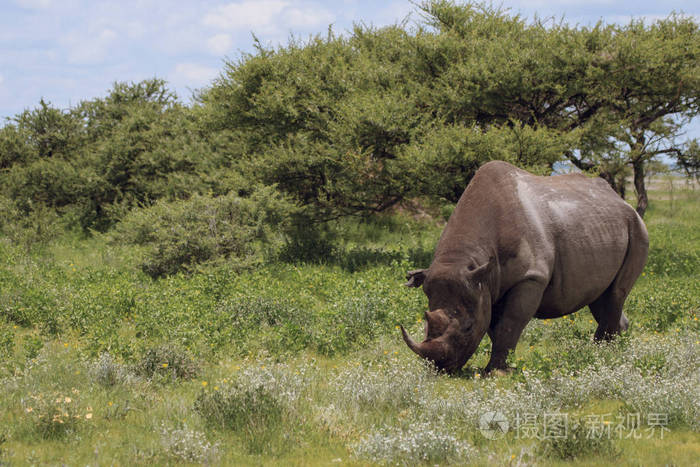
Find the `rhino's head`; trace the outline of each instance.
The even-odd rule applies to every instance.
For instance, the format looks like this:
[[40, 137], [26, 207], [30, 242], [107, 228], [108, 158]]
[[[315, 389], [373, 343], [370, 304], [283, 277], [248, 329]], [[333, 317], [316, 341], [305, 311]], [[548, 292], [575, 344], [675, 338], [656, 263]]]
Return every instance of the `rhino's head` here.
[[429, 300], [429, 311], [425, 311], [425, 333], [423, 342], [415, 342], [401, 325], [402, 336], [409, 348], [422, 357], [432, 361], [438, 368], [451, 372], [460, 369], [474, 353], [487, 330], [491, 319], [491, 296], [485, 280], [488, 266], [477, 268], [443, 269], [412, 271], [408, 273], [409, 282], [405, 285], [416, 288], [421, 285]]

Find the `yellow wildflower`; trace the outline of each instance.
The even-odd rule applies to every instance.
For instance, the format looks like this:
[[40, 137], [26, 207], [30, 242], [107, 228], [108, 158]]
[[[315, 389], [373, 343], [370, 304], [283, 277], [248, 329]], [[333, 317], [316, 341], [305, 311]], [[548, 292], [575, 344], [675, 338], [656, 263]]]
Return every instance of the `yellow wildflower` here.
[[88, 420], [92, 418], [93, 414], [91, 413], [86, 413], [85, 418], [86, 419]]

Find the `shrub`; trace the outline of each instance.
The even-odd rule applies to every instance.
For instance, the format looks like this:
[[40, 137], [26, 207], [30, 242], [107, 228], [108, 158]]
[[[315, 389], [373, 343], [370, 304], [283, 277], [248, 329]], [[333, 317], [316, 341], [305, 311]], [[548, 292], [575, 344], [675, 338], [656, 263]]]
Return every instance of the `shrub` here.
[[35, 205], [28, 209], [23, 209], [18, 202], [0, 195], [0, 233], [6, 236], [15, 243], [28, 249], [34, 246], [45, 244], [59, 233], [61, 229], [56, 212], [51, 209], [40, 204]]
[[166, 344], [148, 349], [141, 360], [136, 366], [137, 372], [151, 378], [157, 375], [162, 377], [176, 379], [174, 378], [189, 379], [195, 377], [200, 370], [199, 366], [187, 352], [176, 346]]
[[91, 407], [80, 407], [78, 401], [74, 399], [74, 395], [67, 396], [59, 393], [54, 393], [49, 395], [40, 394], [32, 396], [25, 402], [24, 407], [25, 414], [31, 421], [33, 430], [43, 439], [60, 439], [76, 432], [84, 423], [89, 423], [93, 415]]
[[208, 423], [219, 428], [231, 429], [235, 431], [243, 430], [252, 435], [259, 434], [280, 422], [284, 409], [278, 400], [262, 385], [249, 387], [234, 383], [217, 390], [200, 393], [195, 403], [195, 410], [200, 413]]
[[123, 365], [115, 361], [109, 353], [105, 352], [100, 355], [97, 361], [92, 364], [89, 369], [89, 372], [93, 380], [100, 384], [100, 385], [110, 387], [124, 382], [128, 379], [129, 375], [128, 369]]
[[580, 419], [570, 422], [563, 436], [553, 436], [547, 437], [542, 441], [541, 450], [544, 455], [564, 460], [571, 460], [583, 457], [594, 456], [602, 456], [611, 458], [618, 457], [620, 453], [615, 446], [612, 436], [603, 430], [602, 432], [595, 432], [586, 421], [584, 417]]
[[164, 426], [161, 429], [161, 443], [168, 455], [177, 459], [187, 462], [209, 464], [215, 460], [219, 454], [218, 444], [211, 444], [203, 433], [188, 429], [186, 425], [181, 428], [168, 428]]
[[276, 438], [276, 430], [283, 422], [287, 410], [283, 403], [269, 390], [261, 385], [246, 385], [235, 382], [218, 389], [208, 391], [203, 390], [195, 401], [194, 409], [204, 418], [206, 423], [220, 429], [228, 429], [240, 433], [250, 453], [263, 453]]
[[351, 446], [353, 454], [357, 457], [384, 464], [414, 465], [418, 463], [428, 463], [435, 464], [445, 462], [452, 462], [465, 463], [476, 454], [475, 449], [465, 442], [442, 430], [436, 428], [426, 423], [418, 423], [412, 425], [408, 430], [386, 428], [370, 434]]
[[230, 346], [232, 341], [236, 342], [239, 353], [245, 354], [259, 347], [278, 352], [295, 351], [305, 348], [310, 344], [311, 337], [310, 333], [315, 319], [308, 310], [303, 309], [288, 301], [261, 296], [254, 297], [247, 296], [224, 299], [215, 306], [211, 320], [211, 331], [210, 338], [218, 346]]
[[388, 359], [365, 365], [350, 367], [339, 373], [331, 382], [331, 393], [336, 399], [336, 405], [348, 414], [356, 413], [363, 410], [402, 409], [425, 403], [426, 396], [434, 387], [433, 377], [436, 371], [425, 361], [413, 359], [406, 361], [401, 361], [396, 357]]
[[144, 246], [142, 268], [149, 276], [156, 277], [190, 270], [198, 264], [226, 260], [235, 267], [241, 268], [260, 263], [270, 251], [280, 246], [282, 238], [281, 233], [294, 210], [293, 205], [275, 191], [274, 187], [262, 187], [254, 190], [248, 198], [231, 193], [219, 197], [196, 195], [187, 200], [168, 202], [162, 201], [149, 208], [134, 210], [118, 225], [116, 238], [124, 242]]
[[387, 325], [387, 317], [390, 306], [389, 301], [383, 298], [366, 295], [359, 297], [349, 297], [320, 313], [319, 318], [321, 323], [315, 333], [314, 338], [316, 347], [322, 354], [332, 355], [338, 352], [346, 352], [358, 344], [367, 343], [375, 338]]
[[668, 277], [651, 275], [636, 285], [625, 304], [632, 325], [640, 325], [648, 329], [662, 332], [674, 327], [680, 326], [684, 317], [691, 316], [700, 309], [696, 298], [700, 290], [700, 283], [691, 275], [684, 277]]
[[23, 349], [26, 359], [30, 360], [36, 358], [44, 347], [44, 343], [43, 339], [39, 336], [30, 334], [25, 336], [23, 340]]
[[253, 363], [237, 371], [231, 380], [225, 379], [220, 383], [206, 385], [196, 399], [194, 409], [208, 425], [218, 429], [231, 430], [237, 434], [250, 453], [262, 453], [275, 454], [287, 449], [303, 425], [300, 421], [300, 413], [302, 409], [302, 397], [311, 381], [308, 375], [310, 369], [305, 366], [293, 368], [285, 364], [274, 363], [267, 360], [262, 360]]

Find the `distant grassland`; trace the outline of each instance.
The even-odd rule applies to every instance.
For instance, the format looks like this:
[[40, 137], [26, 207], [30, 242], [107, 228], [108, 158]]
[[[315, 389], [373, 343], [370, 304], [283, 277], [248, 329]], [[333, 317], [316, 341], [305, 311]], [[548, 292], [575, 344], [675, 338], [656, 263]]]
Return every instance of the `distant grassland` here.
[[[587, 309], [565, 319], [534, 321], [528, 326], [510, 363], [514, 369], [508, 376], [484, 377], [479, 370], [488, 362], [488, 338], [458, 376], [438, 375], [404, 346], [395, 327], [400, 322], [418, 336], [426, 300], [421, 292], [402, 287], [407, 269], [427, 266], [441, 229], [440, 222], [397, 214], [366, 223], [341, 223], [343, 241], [325, 264], [273, 263], [242, 273], [222, 265], [207, 267], [194, 273], [153, 280], [137, 268], [134, 251], [96, 238], [67, 237], [32, 251], [0, 239], [0, 461], [12, 464], [86, 464], [345, 465], [389, 464], [566, 465], [695, 465], [700, 451], [700, 191], [681, 188], [665, 189], [662, 183], [655, 188], [646, 220], [651, 239], [651, 257], [624, 309], [632, 324], [628, 333], [611, 344], [592, 344], [594, 325]], [[503, 414], [509, 430], [490, 439], [479, 428], [489, 413]]]

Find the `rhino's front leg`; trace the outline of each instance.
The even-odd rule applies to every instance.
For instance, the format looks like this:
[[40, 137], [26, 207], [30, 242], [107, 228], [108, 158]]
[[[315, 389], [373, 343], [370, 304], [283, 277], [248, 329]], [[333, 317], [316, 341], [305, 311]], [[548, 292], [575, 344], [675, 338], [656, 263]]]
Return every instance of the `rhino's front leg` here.
[[535, 314], [540, 304], [545, 287], [541, 282], [533, 280], [527, 280], [518, 284], [509, 290], [501, 301], [497, 303], [493, 310], [491, 323], [488, 332], [492, 342], [491, 358], [485, 370], [487, 372], [497, 369], [507, 369], [506, 361], [509, 351], [514, 350], [521, 334], [525, 327]]

